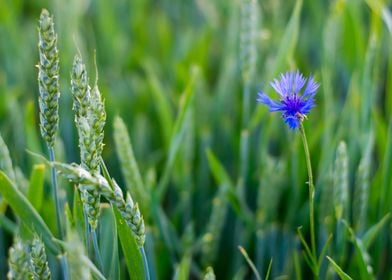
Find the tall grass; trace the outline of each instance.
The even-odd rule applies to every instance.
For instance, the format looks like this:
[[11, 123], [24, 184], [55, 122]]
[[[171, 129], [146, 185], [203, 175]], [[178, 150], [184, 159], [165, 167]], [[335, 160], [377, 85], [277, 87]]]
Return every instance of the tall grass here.
[[[167, 1], [16, 1], [0, 0], [0, 39], [0, 68], [0, 278], [45, 274], [57, 280], [64, 270], [56, 257], [67, 257], [70, 279], [142, 279], [148, 276], [153, 279], [251, 279], [256, 276], [307, 279], [312, 277], [312, 267], [317, 266], [320, 279], [391, 279], [392, 241], [390, 215], [392, 200], [390, 168], [392, 163], [391, 85], [392, 63], [391, 47], [392, 15], [387, 1], [355, 0], [313, 1], [309, 0]], [[265, 107], [255, 104], [258, 90], [273, 93], [268, 82], [282, 71], [300, 69], [307, 77], [312, 73], [321, 85], [316, 97], [316, 107], [304, 122], [311, 159], [315, 194], [313, 211], [309, 208], [308, 171], [299, 133], [289, 130], [278, 116], [270, 116]], [[53, 129], [57, 126], [57, 118], [49, 128], [45, 121], [53, 115], [40, 115], [39, 89], [36, 66], [39, 60], [37, 27], [42, 9], [47, 9], [53, 17], [59, 57], [58, 80], [60, 96], [57, 137]], [[99, 72], [99, 98], [95, 101], [79, 98], [85, 112], [74, 118], [76, 77], [74, 57], [82, 56], [86, 73]], [[57, 182], [58, 192], [55, 197], [67, 203], [56, 217], [56, 199], [52, 196], [50, 170], [53, 166], [63, 171]], [[95, 108], [105, 109], [106, 125], [98, 125]], [[46, 141], [58, 162], [51, 163], [41, 157], [47, 154]], [[86, 74], [84, 87], [90, 92], [93, 79]], [[309, 224], [309, 214], [314, 212], [314, 225]], [[43, 270], [35, 270], [31, 264], [34, 260]], [[308, 258], [307, 249], [319, 258]], [[299, 230], [306, 242], [300, 242]]]

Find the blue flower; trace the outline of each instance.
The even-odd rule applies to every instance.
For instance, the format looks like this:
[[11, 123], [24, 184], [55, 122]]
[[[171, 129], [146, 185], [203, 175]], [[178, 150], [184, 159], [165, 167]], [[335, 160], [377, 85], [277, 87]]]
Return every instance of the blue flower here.
[[[274, 81], [270, 83], [274, 89], [280, 96], [280, 101], [274, 101], [262, 91], [258, 93], [257, 101], [269, 106], [269, 112], [281, 111], [283, 119], [291, 129], [295, 129], [299, 127], [301, 122], [315, 105], [315, 101], [314, 97], [319, 86], [319, 84], [315, 82], [313, 77], [305, 78], [299, 71], [293, 72], [294, 71], [279, 75], [281, 80], [274, 79]], [[300, 93], [301, 89], [307, 84], [301, 95]]]

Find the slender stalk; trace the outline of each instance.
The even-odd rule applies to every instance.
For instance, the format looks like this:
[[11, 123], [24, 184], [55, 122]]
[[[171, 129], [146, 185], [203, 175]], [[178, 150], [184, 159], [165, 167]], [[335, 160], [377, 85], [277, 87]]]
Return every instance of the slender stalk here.
[[145, 247], [139, 247], [140, 249], [140, 251], [142, 255], [144, 269], [146, 277], [146, 280], [150, 280], [149, 268], [147, 259], [146, 254], [144, 248]]
[[[61, 207], [57, 191], [57, 180], [55, 168], [52, 165], [51, 170], [52, 191], [54, 200], [55, 201], [56, 215], [57, 228], [59, 236], [61, 240], [64, 240], [64, 234], [61, 221], [60, 216]], [[55, 161], [54, 151], [53, 147], [48, 147], [49, 153], [49, 157], [51, 162]]]
[[253, 263], [245, 249], [241, 246], [238, 246], [238, 248], [250, 267], [253, 272], [255, 277], [257, 280], [261, 280], [260, 274], [259, 273], [254, 263]]
[[[54, 167], [55, 166], [51, 166], [51, 173], [52, 189], [53, 197], [55, 202], [57, 227], [60, 240], [64, 240], [64, 233], [60, 217], [60, 213], [62, 213], [62, 206], [59, 199], [57, 191], [57, 182], [56, 171]], [[60, 260], [61, 265], [62, 269], [63, 275], [64, 280], [68, 280], [68, 268], [67, 261], [65, 257], [66, 256], [62, 256]], [[55, 161], [54, 148], [48, 145], [48, 149], [49, 157], [50, 161], [53, 162]]]
[[315, 233], [314, 212], [314, 199], [315, 187], [314, 187], [312, 171], [310, 154], [306, 136], [303, 124], [301, 121], [300, 127], [300, 131], [304, 148], [307, 168], [309, 180], [308, 182], [309, 188], [309, 200], [310, 208], [309, 212], [310, 220], [310, 230], [311, 244], [311, 248], [313, 256], [314, 259], [317, 260], [317, 256], [315, 238]]
[[99, 250], [97, 238], [96, 230], [91, 228], [91, 231], [92, 241], [94, 249], [96, 260], [98, 267], [98, 268], [102, 273], [103, 271], [103, 264], [101, 255]]
[[89, 236], [90, 230], [90, 226], [88, 222], [87, 210], [83, 206], [84, 213], [83, 213], [85, 225], [85, 235], [87, 251], [90, 252], [91, 245], [90, 242], [90, 234]]
[[245, 188], [246, 180], [246, 176], [248, 168], [249, 148], [249, 135], [247, 127], [249, 121], [250, 95], [250, 89], [249, 84], [246, 80], [243, 91], [242, 114], [242, 125], [240, 141], [240, 176], [238, 184], [239, 192], [242, 202], [246, 201]]

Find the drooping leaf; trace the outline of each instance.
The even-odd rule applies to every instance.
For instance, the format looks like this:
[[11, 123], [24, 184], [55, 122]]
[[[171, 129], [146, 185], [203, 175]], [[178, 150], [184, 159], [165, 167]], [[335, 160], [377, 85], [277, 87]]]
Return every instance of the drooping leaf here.
[[15, 213], [24, 223], [31, 231], [34, 231], [42, 237], [42, 239], [47, 247], [53, 254], [57, 255], [61, 253], [61, 249], [54, 241], [54, 237], [42, 218], [37, 212], [32, 205], [28, 200], [9, 179], [1, 170], [0, 173], [0, 192], [8, 202], [11, 207]]

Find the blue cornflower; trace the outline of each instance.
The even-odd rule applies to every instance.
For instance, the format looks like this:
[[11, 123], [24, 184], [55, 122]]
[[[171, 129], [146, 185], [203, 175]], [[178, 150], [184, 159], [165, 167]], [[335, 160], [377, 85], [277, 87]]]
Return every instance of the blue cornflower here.
[[[281, 97], [278, 102], [273, 100], [262, 91], [258, 93], [257, 101], [269, 106], [269, 112], [281, 111], [283, 119], [289, 126], [292, 130], [298, 128], [301, 122], [315, 105], [315, 101], [314, 97], [319, 86], [319, 84], [315, 82], [313, 77], [306, 78], [298, 71], [294, 72], [292, 71], [280, 75], [280, 80], [274, 79], [274, 81], [270, 83], [274, 89]], [[300, 94], [301, 89], [307, 84], [302, 94]]]

